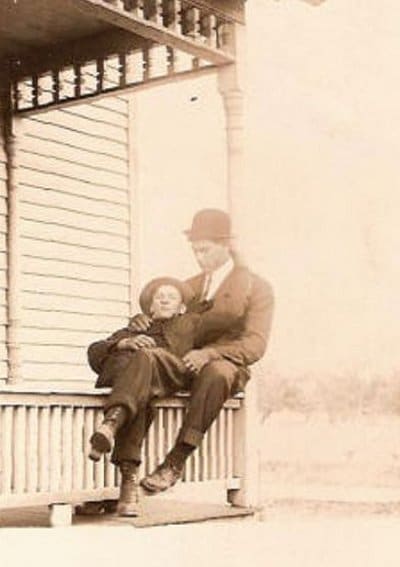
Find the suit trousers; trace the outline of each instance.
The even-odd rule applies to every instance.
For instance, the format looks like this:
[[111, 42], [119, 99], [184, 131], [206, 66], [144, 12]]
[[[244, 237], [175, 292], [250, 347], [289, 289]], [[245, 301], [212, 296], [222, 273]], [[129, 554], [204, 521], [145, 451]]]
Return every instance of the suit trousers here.
[[118, 363], [118, 371], [115, 375], [112, 391], [105, 405], [105, 411], [120, 404], [128, 410], [128, 418], [123, 427], [117, 432], [114, 449], [111, 460], [115, 464], [128, 460], [140, 461], [143, 441], [154, 417], [153, 401], [172, 395], [178, 391], [187, 390], [191, 393], [188, 406], [181, 429], [178, 433], [177, 442], [184, 442], [194, 447], [200, 444], [205, 433], [219, 413], [224, 403], [230, 396], [240, 370], [232, 363], [223, 359], [211, 362], [205, 366], [199, 374], [188, 373], [181, 359], [163, 348], [138, 350], [134, 352], [124, 351], [124, 364]]

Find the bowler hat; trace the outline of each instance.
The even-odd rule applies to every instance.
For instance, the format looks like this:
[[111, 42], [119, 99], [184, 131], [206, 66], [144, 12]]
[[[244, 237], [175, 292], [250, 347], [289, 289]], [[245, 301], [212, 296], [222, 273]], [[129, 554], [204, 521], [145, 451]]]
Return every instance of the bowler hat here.
[[152, 280], [146, 284], [141, 292], [139, 299], [139, 304], [144, 314], [151, 315], [150, 310], [154, 295], [159, 287], [163, 285], [169, 285], [178, 289], [181, 294], [183, 303], [186, 305], [194, 298], [194, 293], [190, 285], [176, 278], [170, 277], [159, 277]]
[[189, 240], [212, 240], [227, 239], [233, 236], [231, 233], [231, 221], [228, 213], [218, 209], [203, 209], [196, 213], [193, 219], [191, 228], [184, 231]]

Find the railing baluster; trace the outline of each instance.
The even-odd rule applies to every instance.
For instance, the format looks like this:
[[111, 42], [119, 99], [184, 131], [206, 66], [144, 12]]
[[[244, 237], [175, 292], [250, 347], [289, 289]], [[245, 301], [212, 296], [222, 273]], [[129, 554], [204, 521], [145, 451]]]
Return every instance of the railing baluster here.
[[233, 409], [227, 409], [227, 421], [226, 444], [227, 466], [227, 478], [233, 478], [233, 433], [234, 435], [233, 426]]
[[93, 476], [93, 463], [87, 456], [87, 450], [89, 446], [89, 440], [94, 430], [94, 410], [91, 408], [86, 408], [84, 415], [84, 488], [87, 490], [93, 489], [94, 474]]
[[13, 448], [13, 420], [14, 408], [9, 406], [8, 406], [3, 408], [2, 415], [1, 446], [0, 448], [2, 457], [1, 461], [2, 463], [2, 474], [0, 478], [2, 478], [2, 491], [5, 495], [12, 491], [13, 465], [13, 460], [12, 456]]
[[27, 432], [26, 455], [27, 469], [26, 473], [27, 480], [26, 478], [27, 492], [33, 493], [37, 491], [38, 487], [38, 438], [39, 434], [38, 425], [38, 408], [34, 406], [27, 409]]
[[72, 488], [72, 468], [73, 434], [73, 412], [72, 407], [67, 407], [63, 410], [62, 419], [62, 489], [69, 492]]
[[216, 17], [211, 14], [207, 14], [202, 17], [201, 22], [201, 34], [204, 36], [206, 44], [210, 47], [215, 48], [217, 47], [217, 38]]
[[225, 410], [222, 410], [219, 416], [217, 421], [218, 431], [218, 477], [222, 479], [226, 476], [225, 451]]
[[59, 103], [60, 99], [60, 83], [59, 70], [57, 69], [53, 69], [51, 73], [52, 73], [52, 85], [53, 97], [53, 101], [55, 104]]
[[144, 0], [125, 0], [125, 11], [129, 12], [130, 13], [136, 17], [142, 19], [144, 19]]
[[[103, 458], [99, 462], [94, 463], [94, 488], [102, 488], [104, 485], [104, 460]], [[94, 429], [96, 429], [100, 426], [103, 421], [103, 412], [101, 408], [96, 408], [94, 411]]]
[[147, 451], [146, 474], [147, 474], [153, 470], [156, 464], [155, 461], [156, 461], [155, 456], [156, 451], [155, 432], [154, 421], [149, 430], [147, 440], [147, 446], [148, 450]]
[[46, 492], [49, 488], [50, 453], [50, 409], [47, 407], [41, 407], [39, 410], [39, 490], [42, 492]]
[[122, 89], [126, 86], [127, 82], [127, 57], [125, 53], [121, 53], [118, 57], [119, 61], [119, 85]]
[[165, 451], [165, 433], [163, 421], [164, 421], [164, 409], [159, 407], [158, 411], [157, 420], [157, 463], [161, 463], [164, 457]]
[[79, 490], [83, 489], [83, 478], [84, 480], [83, 465], [85, 456], [84, 453], [84, 409], [80, 407], [75, 409], [73, 417], [73, 446], [72, 450], [73, 454], [73, 488]]
[[104, 59], [99, 57], [96, 61], [96, 89], [98, 93], [102, 93], [104, 86]]
[[50, 467], [50, 490], [55, 492], [60, 490], [61, 478], [61, 444], [62, 440], [61, 431], [61, 406], [55, 406], [51, 408], [50, 415], [50, 457], [49, 461]]
[[14, 423], [14, 448], [13, 446], [14, 461], [13, 465], [14, 473], [13, 485], [15, 492], [19, 493], [24, 492], [25, 488], [26, 464], [26, 455], [25, 451], [26, 437], [26, 408], [23, 406], [17, 406], [14, 415], [15, 422]]
[[211, 467], [210, 474], [210, 478], [213, 479], [217, 478], [217, 434], [216, 421], [214, 421], [211, 426], [209, 431], [210, 437], [210, 463]]

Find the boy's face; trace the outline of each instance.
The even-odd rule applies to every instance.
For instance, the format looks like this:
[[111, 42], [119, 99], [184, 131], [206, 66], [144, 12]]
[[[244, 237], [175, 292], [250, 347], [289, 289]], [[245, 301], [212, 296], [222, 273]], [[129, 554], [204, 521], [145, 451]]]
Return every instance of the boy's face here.
[[154, 293], [150, 309], [153, 319], [167, 319], [183, 312], [185, 308], [180, 291], [175, 287], [171, 285], [161, 285]]

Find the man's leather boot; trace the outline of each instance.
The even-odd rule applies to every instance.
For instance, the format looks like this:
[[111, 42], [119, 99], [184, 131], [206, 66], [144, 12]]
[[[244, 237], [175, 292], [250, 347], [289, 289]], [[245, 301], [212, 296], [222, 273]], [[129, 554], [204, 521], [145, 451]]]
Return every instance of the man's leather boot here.
[[125, 423], [127, 415], [127, 410], [122, 406], [116, 406], [111, 408], [107, 411], [103, 422], [90, 438], [91, 448], [89, 455], [89, 458], [94, 461], [99, 461], [104, 453], [110, 452], [113, 446], [115, 436], [117, 432], [122, 426]]
[[140, 483], [149, 495], [158, 493], [166, 490], [175, 485], [178, 480], [182, 477], [186, 460], [192, 453], [195, 449], [195, 447], [184, 442], [178, 442], [170, 451], [165, 458], [164, 462], [157, 466], [155, 470], [142, 479]]
[[152, 495], [166, 490], [174, 486], [181, 477], [183, 473], [184, 463], [180, 464], [174, 463], [166, 459], [162, 464], [158, 465], [156, 469], [150, 474], [143, 478], [140, 483], [142, 487], [146, 490], [146, 492]]
[[120, 489], [120, 495], [117, 507], [117, 512], [119, 516], [126, 516], [131, 517], [139, 515], [141, 510], [140, 495], [140, 491], [137, 472], [138, 465], [131, 461], [122, 461], [119, 466], [122, 479]]

